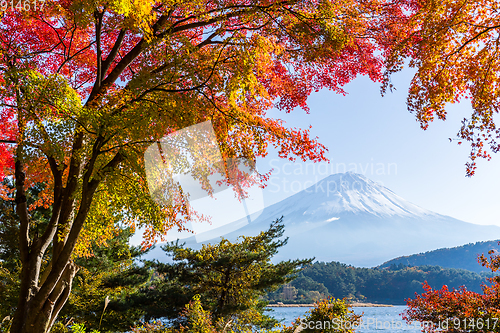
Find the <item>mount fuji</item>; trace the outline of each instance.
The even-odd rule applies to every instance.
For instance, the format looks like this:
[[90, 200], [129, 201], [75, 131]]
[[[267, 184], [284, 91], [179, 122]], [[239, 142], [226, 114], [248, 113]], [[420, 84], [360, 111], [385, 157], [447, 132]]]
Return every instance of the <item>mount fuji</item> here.
[[[203, 243], [218, 243], [220, 235], [230, 240], [235, 240], [239, 235], [252, 236], [268, 228], [271, 222], [282, 216], [285, 227], [285, 236], [289, 237], [288, 244], [281, 249], [274, 259], [279, 260], [314, 257], [319, 261], [338, 261], [356, 266], [373, 267], [396, 257], [418, 253], [445, 247], [453, 247], [473, 242], [500, 239], [500, 227], [471, 224], [421, 208], [403, 199], [387, 188], [359, 174], [349, 172], [331, 175], [312, 186], [264, 209], [261, 214], [250, 223], [244, 218], [223, 227], [206, 232], [203, 238], [208, 240]], [[185, 240], [188, 247], [200, 247], [192, 237]], [[154, 251], [156, 258], [160, 254]]]

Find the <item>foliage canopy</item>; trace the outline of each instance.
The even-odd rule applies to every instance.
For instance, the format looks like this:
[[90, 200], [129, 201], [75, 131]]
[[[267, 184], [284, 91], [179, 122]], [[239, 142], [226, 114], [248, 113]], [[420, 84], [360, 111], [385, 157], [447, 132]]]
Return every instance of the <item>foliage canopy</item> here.
[[[222, 156], [226, 159], [243, 157], [252, 161], [267, 154], [268, 145], [276, 146], [282, 158], [323, 161], [325, 147], [309, 136], [308, 129], [287, 128], [283, 121], [269, 118], [265, 112], [274, 106], [287, 113], [299, 106], [307, 111], [306, 100], [311, 91], [327, 88], [343, 93], [342, 86], [360, 74], [369, 75], [374, 81], [381, 78], [381, 59], [377, 54], [377, 37], [383, 30], [384, 12], [397, 17], [402, 11], [397, 4], [388, 6], [384, 1], [235, 1], [119, 1], [53, 0], [35, 8], [8, 8], [2, 13], [0, 27], [1, 173], [15, 179], [16, 212], [19, 219], [21, 273], [20, 296], [11, 332], [48, 331], [68, 298], [77, 269], [72, 260], [75, 256], [90, 256], [91, 243], [103, 244], [115, 235], [117, 224], [146, 227], [145, 240], [148, 245], [172, 228], [183, 228], [186, 221], [204, 218], [196, 215], [183, 197], [168, 206], [160, 207], [149, 197], [142, 158], [146, 148], [167, 134], [207, 120], [212, 122]], [[26, 202], [26, 190], [39, 183], [45, 184], [37, 203]], [[51, 210], [47, 224], [39, 224], [32, 213], [38, 205]], [[212, 170], [192, 175], [203, 183]], [[47, 266], [43, 266], [49, 246], [52, 252]], [[2, 188], [2, 195], [6, 197], [9, 189]]]
[[[77, 269], [72, 260], [75, 256], [90, 256], [91, 243], [103, 244], [115, 235], [119, 224], [146, 227], [145, 240], [149, 245], [173, 227], [182, 229], [187, 221], [206, 218], [197, 215], [183, 196], [168, 206], [160, 207], [149, 197], [143, 163], [144, 150], [165, 135], [194, 124], [211, 120], [223, 159], [243, 157], [252, 161], [267, 154], [269, 144], [275, 146], [283, 158], [323, 161], [326, 148], [309, 136], [308, 129], [287, 128], [284, 122], [267, 116], [266, 111], [273, 107], [288, 113], [299, 106], [308, 112], [306, 101], [311, 92], [325, 87], [344, 94], [343, 86], [360, 74], [382, 81], [382, 67], [385, 59], [387, 79], [409, 57], [418, 71], [410, 91], [409, 107], [425, 127], [434, 115], [445, 119], [444, 105], [466, 96], [471, 98], [474, 110], [471, 119], [465, 121], [459, 136], [473, 145], [468, 172], [473, 174], [476, 157], [488, 157], [485, 142], [494, 153], [499, 149], [496, 140], [500, 135], [492, 118], [498, 110], [498, 1], [459, 1], [313, 0], [209, 1], [51, 0], [38, 7], [8, 7], [0, 17], [0, 177], [8, 176], [15, 180], [16, 215], [19, 220], [19, 249], [22, 268], [19, 300], [11, 331], [17, 333], [48, 331], [68, 298]], [[43, 189], [36, 202], [27, 202], [27, 190], [43, 183]], [[206, 185], [208, 175], [218, 170], [201, 171], [195, 167], [192, 175]], [[51, 211], [48, 219], [42, 222], [35, 213], [38, 206]], [[12, 190], [2, 187], [0, 194], [7, 199]]]
[[[498, 322], [500, 315], [499, 307], [500, 301], [500, 276], [496, 275], [488, 279], [490, 283], [482, 285], [482, 292], [476, 292], [468, 290], [465, 286], [450, 290], [445, 284], [441, 289], [432, 289], [426, 282], [422, 285], [425, 291], [422, 295], [417, 294], [414, 299], [407, 299], [408, 308], [405, 312], [403, 318], [409, 321], [425, 321], [431, 324], [424, 327], [425, 332], [434, 332], [437, 328], [441, 328], [443, 332], [496, 332], [500, 331], [500, 327]], [[500, 267], [500, 256], [491, 251], [489, 258], [483, 254], [479, 257], [479, 261], [493, 272], [497, 272]]]
[[500, 43], [500, 2], [496, 0], [481, 0], [477, 1], [463, 0], [426, 1], [416, 0], [404, 0], [411, 14], [397, 24], [392, 25], [393, 29], [387, 42], [392, 44], [386, 56], [386, 68], [383, 91], [391, 87], [390, 74], [400, 70], [405, 63], [417, 70], [411, 82], [407, 101], [408, 109], [415, 114], [423, 130], [436, 118], [445, 120], [447, 115], [446, 104], [469, 101], [472, 108], [471, 116], [463, 119], [461, 129], [457, 134], [458, 143], [469, 142], [471, 146], [470, 160], [466, 164], [468, 176], [474, 175], [477, 158], [491, 159], [491, 154], [500, 151], [500, 132], [495, 120], [500, 109], [500, 59], [498, 55]]

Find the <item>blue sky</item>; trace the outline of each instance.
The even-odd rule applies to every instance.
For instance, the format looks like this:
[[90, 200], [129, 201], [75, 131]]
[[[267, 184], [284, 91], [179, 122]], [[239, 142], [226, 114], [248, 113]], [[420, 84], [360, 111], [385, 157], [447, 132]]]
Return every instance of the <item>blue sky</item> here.
[[[412, 73], [408, 71], [396, 74], [393, 79], [397, 90], [382, 97], [380, 93], [380, 85], [364, 77], [360, 77], [345, 87], [349, 95], [343, 96], [326, 90], [312, 95], [309, 100], [310, 115], [299, 109], [287, 114], [273, 109], [268, 116], [285, 120], [289, 127], [306, 128], [312, 126], [311, 133], [330, 150], [326, 155], [331, 163], [293, 162], [278, 158], [276, 151], [271, 151], [268, 157], [257, 162], [257, 168], [261, 173], [275, 168], [265, 190], [254, 188], [244, 206], [235, 198], [233, 191], [223, 191], [217, 194], [215, 200], [209, 197], [192, 202], [196, 211], [212, 217], [213, 224], [196, 224], [188, 227], [199, 233], [205, 230], [211, 230], [244, 217], [248, 213], [256, 212], [304, 189], [333, 173], [349, 171], [357, 172], [385, 186], [403, 198], [423, 208], [467, 222], [500, 226], [499, 192], [500, 184], [500, 156], [493, 155], [492, 161], [479, 160], [475, 177], [467, 178], [465, 166], [470, 152], [468, 144], [457, 145], [456, 141], [450, 142], [449, 138], [455, 138], [463, 118], [469, 116], [471, 109], [467, 103], [448, 106], [448, 118], [445, 122], [437, 120], [425, 131], [421, 129], [414, 116], [406, 110], [406, 96]], [[192, 234], [180, 234], [170, 231], [169, 240], [186, 237]]]
[[471, 178], [465, 177], [465, 164], [468, 160], [469, 148], [467, 144], [459, 145], [449, 141], [460, 129], [462, 119], [470, 114], [471, 106], [465, 103], [448, 106], [448, 119], [444, 121], [436, 120], [426, 131], [422, 130], [412, 114], [407, 111], [406, 104], [407, 89], [412, 76], [408, 70], [393, 76], [397, 90], [382, 97], [380, 93], [380, 85], [364, 77], [360, 77], [345, 87], [348, 95], [344, 96], [325, 90], [314, 94], [309, 98], [310, 115], [299, 109], [287, 114], [273, 110], [269, 116], [284, 119], [290, 127], [307, 127], [312, 124], [312, 135], [317, 137], [330, 150], [327, 154], [331, 165], [311, 165], [280, 160], [274, 152], [258, 163], [259, 171], [268, 171], [272, 166], [276, 169], [263, 195], [266, 206], [283, 199], [337, 170], [341, 171], [346, 167], [384, 185], [405, 199], [424, 208], [465, 221], [478, 224], [495, 224], [500, 226], [499, 192], [500, 184], [500, 156], [493, 155], [492, 161], [479, 161], [476, 175]]

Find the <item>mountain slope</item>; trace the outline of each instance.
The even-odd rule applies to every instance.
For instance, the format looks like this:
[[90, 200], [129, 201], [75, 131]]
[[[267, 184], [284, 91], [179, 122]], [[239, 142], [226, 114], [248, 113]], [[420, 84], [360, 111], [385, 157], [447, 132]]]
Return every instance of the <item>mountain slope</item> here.
[[493, 241], [479, 242], [467, 244], [462, 246], [450, 248], [444, 248], [408, 256], [399, 257], [388, 261], [377, 267], [380, 268], [387, 268], [393, 265], [417, 266], [430, 265], [439, 266], [449, 268], [465, 269], [471, 271], [477, 272], [490, 271], [490, 270], [480, 265], [477, 260], [478, 255], [484, 254], [487, 257], [489, 257], [488, 253], [491, 249], [497, 253], [500, 252], [499, 240], [495, 240]]
[[[206, 232], [198, 238], [214, 242], [219, 241], [221, 235], [233, 241], [240, 235], [250, 236], [268, 228], [272, 221], [284, 215], [285, 235], [289, 237], [289, 241], [276, 256], [276, 260], [313, 257], [321, 261], [337, 261], [357, 266], [372, 267], [396, 257], [418, 253], [445, 247], [453, 247], [472, 242], [496, 239], [500, 239], [500, 226], [482, 226], [468, 223], [421, 208], [405, 200], [386, 188], [358, 174], [350, 173], [333, 174], [312, 186], [264, 209], [261, 215], [248, 224], [246, 217], [223, 227]], [[201, 246], [192, 238], [186, 240], [186, 246], [195, 247]]]

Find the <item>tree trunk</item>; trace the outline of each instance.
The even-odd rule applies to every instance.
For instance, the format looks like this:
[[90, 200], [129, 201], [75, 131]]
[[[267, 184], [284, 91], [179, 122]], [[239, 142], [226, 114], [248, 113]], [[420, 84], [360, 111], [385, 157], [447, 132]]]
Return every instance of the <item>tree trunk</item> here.
[[[106, 139], [100, 135], [93, 137], [92, 152], [86, 156], [80, 156], [84, 141], [91, 138], [84, 138], [84, 131], [75, 130], [70, 157], [69, 168], [45, 152], [53, 178], [54, 193], [51, 218], [41, 237], [36, 233], [30, 234], [33, 225], [28, 210], [25, 190], [25, 176], [23, 165], [23, 153], [26, 148], [23, 143], [26, 127], [26, 122], [23, 115], [20, 111], [17, 118], [19, 135], [15, 156], [16, 212], [19, 217], [19, 245], [22, 268], [20, 294], [10, 333], [48, 333], [70, 294], [73, 280], [78, 269], [71, 259], [77, 240], [88, 214], [95, 191], [107, 174], [123, 162], [125, 157], [119, 150], [110, 161], [97, 170], [95, 165]], [[99, 95], [104, 95], [130, 64], [137, 58], [144, 49], [146, 42], [144, 38], [131, 50], [125, 55], [106, 77], [108, 70], [118, 54], [126, 33], [125, 29], [121, 30], [111, 51], [103, 62], [101, 58], [100, 38], [103, 13], [95, 12], [98, 51], [96, 80], [91, 93], [85, 103], [84, 108], [92, 108]], [[49, 245], [52, 245], [52, 256], [49, 264], [40, 278], [43, 259]], [[17, 106], [23, 106], [22, 89], [16, 77], [12, 77], [12, 81], [16, 83]], [[165, 24], [167, 17], [163, 14], [153, 26], [155, 34]], [[74, 201], [77, 193], [79, 199], [78, 204]], [[63, 177], [63, 170], [68, 172], [67, 177]]]
[[[19, 300], [17, 311], [16, 311], [10, 333], [45, 333], [49, 332], [55, 321], [60, 311], [68, 299], [71, 291], [72, 284], [74, 277], [78, 270], [75, 264], [70, 261], [65, 268], [62, 275], [55, 285], [54, 290], [50, 293], [48, 297], [41, 301], [37, 300], [38, 293], [40, 288], [36, 287], [37, 281], [29, 281], [23, 280], [20, 282], [24, 285], [27, 281], [32, 287], [29, 289], [27, 294], [22, 295]], [[34, 310], [41, 308], [41, 311]]]
[[[30, 218], [27, 205], [25, 191], [25, 176], [21, 159], [17, 159], [15, 166], [16, 192], [16, 212], [19, 217], [20, 223], [19, 243], [22, 265], [20, 294], [10, 333], [45, 333], [49, 332], [62, 308], [68, 299], [71, 291], [72, 283], [78, 269], [71, 259], [77, 240], [88, 214], [93, 196], [102, 179], [91, 179], [93, 164], [97, 156], [97, 152], [85, 165], [86, 167], [82, 175], [82, 162], [76, 157], [72, 157], [66, 187], [62, 187], [62, 174], [53, 158], [48, 158], [54, 177], [54, 200], [51, 218], [41, 237], [36, 233], [30, 235]], [[48, 265], [40, 278], [43, 259], [49, 244], [52, 244], [52, 256]], [[119, 164], [123, 159], [122, 154], [118, 153], [106, 166], [112, 168]], [[83, 135], [77, 135], [73, 144], [73, 151], [77, 151], [82, 147]], [[74, 200], [77, 191], [82, 194], [77, 208]], [[18, 157], [21, 155], [20, 146], [18, 146]], [[81, 177], [82, 184], [78, 184]]]

